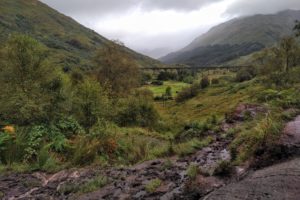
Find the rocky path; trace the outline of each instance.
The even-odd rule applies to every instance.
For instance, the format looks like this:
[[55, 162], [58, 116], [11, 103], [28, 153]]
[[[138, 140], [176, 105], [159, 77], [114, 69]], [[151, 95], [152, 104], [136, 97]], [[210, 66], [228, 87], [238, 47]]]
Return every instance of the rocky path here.
[[[198, 166], [202, 166], [202, 170], [213, 170], [217, 165], [220, 160], [224, 160], [231, 159], [226, 149], [227, 141], [216, 141], [215, 143], [199, 151], [194, 155], [182, 158], [159, 159], [142, 163], [129, 168], [109, 169], [104, 170], [98, 169], [93, 169], [65, 170], [53, 175], [48, 175], [43, 173], [25, 174], [12, 174], [8, 176], [4, 176], [0, 177], [0, 189], [3, 194], [3, 199], [11, 200], [20, 199], [80, 199], [84, 200], [99, 199], [160, 199], [164, 200], [173, 199], [198, 199], [214, 189], [224, 185], [224, 181], [217, 178], [200, 176], [201, 183], [206, 182], [203, 186], [204, 190], [193, 193], [187, 193], [186, 189], [189, 179], [186, 174], [187, 168], [194, 163]], [[100, 189], [90, 193], [78, 195], [78, 189], [81, 185], [98, 176], [106, 176], [109, 180], [109, 184]], [[154, 179], [160, 179], [162, 184], [153, 192], [146, 191], [145, 187]]]
[[294, 157], [287, 161], [257, 171], [250, 175], [240, 182], [230, 184], [213, 192], [204, 198], [206, 200], [222, 200], [226, 199], [235, 200], [249, 200], [258, 199], [265, 200], [263, 199], [278, 200], [299, 200], [300, 198], [300, 125], [300, 115], [296, 119], [288, 123], [285, 127], [284, 132], [280, 141], [280, 145], [284, 153]]
[[[250, 173], [241, 180], [227, 179], [223, 179], [212, 176], [207, 176], [203, 173], [198, 174], [192, 182], [187, 174], [187, 170], [191, 165], [195, 165], [203, 172], [212, 172], [221, 160], [230, 160], [230, 155], [226, 148], [231, 141], [216, 136], [215, 142], [192, 155], [181, 158], [175, 157], [167, 159], [159, 159], [145, 162], [131, 167], [123, 168], [118, 168], [98, 169], [94, 167], [89, 168], [65, 170], [55, 174], [47, 174], [39, 172], [31, 174], [13, 174], [0, 176], [0, 197], [5, 200], [28, 199], [70, 199], [91, 200], [95, 199], [122, 200], [140, 199], [151, 200], [194, 200], [192, 199], [218, 200], [231, 199], [229, 200], [260, 199], [282, 199], [293, 200], [300, 199], [300, 158], [297, 158], [300, 146], [300, 116], [293, 121], [287, 124], [280, 142], [282, 147], [297, 157], [270, 167]], [[107, 177], [108, 181], [103, 188], [96, 188], [91, 192], [80, 192], [81, 187], [98, 177]], [[159, 185], [151, 192], [145, 188], [156, 179], [160, 179]]]
[[294, 120], [290, 122], [285, 126], [284, 133], [281, 139], [281, 143], [287, 148], [291, 151], [294, 151], [289, 153], [296, 154], [300, 154], [300, 116], [298, 116]]
[[293, 160], [279, 164], [257, 171], [246, 178], [240, 182], [230, 184], [220, 189], [213, 192], [203, 199], [207, 200], [222, 200], [226, 199], [231, 200], [290, 200], [300, 200], [300, 158], [295, 158]]

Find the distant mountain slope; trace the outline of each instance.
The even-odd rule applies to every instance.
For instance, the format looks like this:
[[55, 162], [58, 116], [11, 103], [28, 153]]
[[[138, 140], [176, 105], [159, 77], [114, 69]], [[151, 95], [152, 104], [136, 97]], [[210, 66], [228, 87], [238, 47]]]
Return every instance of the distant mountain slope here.
[[[22, 33], [30, 35], [50, 48], [52, 61], [62, 67], [70, 67], [79, 66], [86, 69], [90, 67], [90, 61], [94, 54], [96, 49], [106, 44], [108, 40], [95, 32], [81, 25], [72, 19], [58, 12], [44, 4], [36, 0], [0, 0], [0, 46], [6, 41], [10, 34], [15, 33]], [[139, 64], [143, 67], [152, 67], [161, 64], [155, 60], [137, 53], [127, 48], [126, 49]]]
[[270, 46], [278, 42], [281, 37], [292, 34], [292, 30], [295, 24], [295, 20], [300, 20], [300, 11], [287, 10], [273, 15], [258, 15], [234, 19], [214, 27], [206, 33], [196, 39], [186, 47], [179, 51], [168, 55], [160, 59], [162, 61], [166, 63], [182, 63], [192, 65], [218, 65], [236, 58], [247, 55], [260, 50], [265, 47]]

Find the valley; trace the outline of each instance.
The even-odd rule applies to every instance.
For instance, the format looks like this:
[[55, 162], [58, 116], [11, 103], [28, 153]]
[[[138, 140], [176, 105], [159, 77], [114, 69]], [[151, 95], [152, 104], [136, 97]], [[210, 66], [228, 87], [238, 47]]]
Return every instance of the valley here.
[[[299, 199], [300, 141], [300, 28], [300, 10], [284, 10], [279, 12], [241, 16], [215, 26], [181, 50], [157, 60], [134, 51], [118, 40], [110, 40], [38, 0], [0, 0], [0, 199], [6, 200], [53, 199], [158, 200], [206, 200]], [[115, 21], [109, 21], [109, 26], [96, 17], [89, 23], [96, 22], [121, 34], [137, 34], [137, 27], [130, 26], [131, 17], [121, 17], [115, 13], [140, 8], [133, 15], [143, 12], [154, 15], [164, 11], [175, 17], [189, 11], [166, 7], [168, 3], [159, 8], [154, 8], [142, 1], [129, 8], [117, 1], [111, 9], [108, 1], [94, 4], [97, 11], [108, 12], [105, 19], [128, 20], [129, 33], [124, 33], [115, 27]], [[147, 37], [160, 31], [147, 30]], [[104, 10], [95, 5], [107, 5]], [[138, 19], [134, 16], [134, 26], [138, 24]], [[77, 1], [70, 8], [75, 11]], [[203, 11], [199, 11], [191, 10], [192, 14]]]

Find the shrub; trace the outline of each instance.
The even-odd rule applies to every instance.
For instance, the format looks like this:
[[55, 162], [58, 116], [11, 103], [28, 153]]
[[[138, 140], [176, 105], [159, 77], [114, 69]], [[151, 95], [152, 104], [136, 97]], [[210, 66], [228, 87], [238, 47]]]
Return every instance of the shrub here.
[[211, 81], [212, 84], [215, 85], [219, 84], [220, 83], [219, 79], [215, 78], [214, 77]]
[[202, 79], [200, 83], [201, 88], [203, 89], [207, 88], [210, 84], [210, 81], [208, 77], [207, 76], [203, 78]]
[[156, 123], [159, 117], [158, 113], [154, 107], [153, 103], [148, 101], [144, 99], [130, 99], [125, 107], [118, 115], [118, 119], [117, 121], [119, 125], [124, 126], [136, 126], [149, 127], [153, 127]]
[[163, 81], [172, 80], [177, 80], [178, 78], [178, 77], [177, 73], [173, 72], [165, 71], [161, 71], [158, 75], [157, 80]]
[[159, 80], [154, 80], [156, 81], [152, 81], [151, 85], [152, 83], [152, 85], [161, 86], [165, 83], [164, 82]]
[[193, 84], [192, 86], [185, 88], [178, 93], [178, 95], [177, 95], [175, 100], [179, 103], [185, 101], [194, 97], [199, 93], [199, 85], [197, 84]]
[[222, 161], [218, 164], [218, 165], [216, 169], [214, 171], [214, 175], [219, 176], [230, 176], [232, 172], [233, 168], [232, 164], [228, 161], [224, 161], [226, 160]]
[[236, 75], [236, 81], [238, 82], [242, 82], [247, 81], [252, 79], [253, 77], [250, 72], [247, 71], [247, 70], [241, 69], [243, 70], [239, 70]]

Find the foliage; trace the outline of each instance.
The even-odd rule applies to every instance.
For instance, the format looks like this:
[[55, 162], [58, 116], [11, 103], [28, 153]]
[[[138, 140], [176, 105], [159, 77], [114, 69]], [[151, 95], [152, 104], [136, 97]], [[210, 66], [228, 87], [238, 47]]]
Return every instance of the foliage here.
[[113, 97], [123, 96], [127, 96], [133, 88], [136, 88], [139, 84], [140, 76], [137, 63], [134, 60], [129, 53], [124, 50], [121, 50], [118, 45], [114, 42], [109, 42], [106, 46], [99, 50], [95, 58], [94, 57], [94, 62], [97, 67], [98, 71], [96, 73], [97, 80], [103, 85], [107, 85], [109, 88], [109, 95]]
[[202, 89], [203, 89], [207, 88], [210, 84], [210, 81], [208, 77], [206, 76], [207, 77], [203, 77], [200, 82], [200, 85]]
[[107, 118], [111, 111], [110, 101], [109, 101], [107, 93], [104, 90], [99, 84], [98, 82], [92, 79], [86, 79], [77, 86], [73, 104], [73, 109], [76, 114], [77, 119], [87, 130], [93, 126], [100, 118]]
[[218, 85], [220, 82], [220, 80], [216, 78], [214, 78], [211, 80], [211, 84], [214, 85]]
[[145, 187], [145, 188], [148, 193], [152, 193], [155, 192], [158, 187], [161, 186], [162, 182], [161, 180], [157, 178], [158, 179], [154, 179], [150, 181], [149, 182]]
[[79, 193], [87, 193], [92, 192], [103, 187], [104, 186], [108, 183], [108, 178], [103, 176], [100, 176], [96, 177], [92, 179], [80, 186]]
[[192, 86], [185, 88], [180, 91], [176, 97], [176, 99], [175, 99], [177, 103], [183, 102], [196, 96], [199, 92], [199, 84], [193, 84]]
[[199, 172], [199, 169], [197, 165], [190, 165], [188, 168], [186, 173], [188, 177], [192, 180], [195, 180]]
[[247, 128], [241, 131], [234, 140], [231, 144], [231, 150], [238, 154], [235, 161], [242, 162], [248, 159], [253, 156], [256, 150], [261, 149], [265, 149], [266, 147], [274, 145], [280, 135], [282, 128], [282, 120], [273, 117], [273, 118], [268, 115], [256, 123], [256, 121], [252, 122], [256, 125], [250, 124], [248, 125], [253, 127], [249, 129]]
[[233, 171], [233, 167], [231, 163], [228, 161], [224, 160], [220, 162], [214, 171], [214, 175], [219, 176], [227, 176], [231, 175], [232, 171]]
[[202, 140], [196, 139], [195, 138], [186, 142], [181, 143], [174, 145], [174, 150], [177, 155], [184, 156], [189, 155], [193, 153], [197, 150], [201, 149], [209, 145], [213, 140], [213, 138], [209, 136]]
[[0, 88], [1, 86], [0, 100], [1, 106], [0, 111], [4, 119], [14, 124], [24, 125], [39, 122], [43, 122], [52, 120], [58, 115], [57, 110], [64, 111], [64, 95], [62, 92], [62, 81], [58, 73], [54, 71], [47, 62], [46, 57], [46, 48], [28, 36], [18, 35], [13, 35], [7, 43], [5, 47], [1, 52], [1, 58]]
[[125, 101], [125, 105], [123, 109], [118, 113], [117, 122], [122, 126], [136, 126], [149, 127], [153, 127], [156, 123], [158, 119], [159, 116], [154, 106], [152, 101], [153, 97], [149, 96], [149, 93], [146, 93], [142, 91], [137, 91], [134, 96]]
[[178, 78], [178, 74], [176, 72], [164, 71], [166, 70], [162, 71], [158, 74], [157, 79], [158, 80], [162, 81], [173, 80], [177, 80]]

